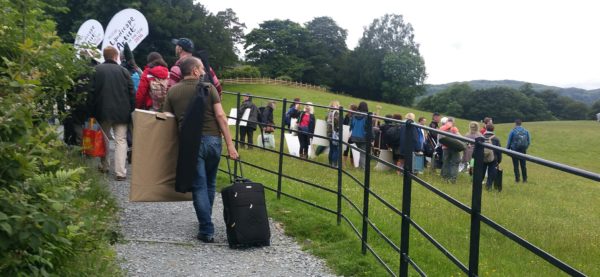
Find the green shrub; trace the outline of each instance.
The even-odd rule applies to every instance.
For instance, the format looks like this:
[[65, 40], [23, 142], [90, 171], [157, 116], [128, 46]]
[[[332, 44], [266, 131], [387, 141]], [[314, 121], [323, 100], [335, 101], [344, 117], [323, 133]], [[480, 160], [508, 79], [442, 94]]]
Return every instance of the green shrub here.
[[289, 76], [285, 75], [283, 75], [278, 77], [277, 76], [276, 80], [286, 81], [290, 82], [294, 80]]
[[[118, 275], [118, 268], [114, 264], [114, 255], [108, 244], [116, 239], [115, 224], [116, 205], [105, 188], [83, 167], [72, 162], [73, 158], [69, 150], [59, 138], [56, 128], [47, 123], [54, 113], [54, 108], [60, 105], [65, 93], [75, 84], [74, 77], [86, 71], [84, 63], [75, 59], [75, 52], [72, 46], [63, 44], [55, 34], [55, 23], [44, 16], [44, 11], [57, 9], [39, 0], [12, 1], [0, 0], [4, 12], [1, 23], [0, 66], [0, 276], [45, 276]], [[87, 272], [88, 268], [79, 268], [74, 262], [97, 264], [97, 268], [107, 267], [104, 271]]]
[[221, 74], [221, 78], [229, 79], [234, 78], [259, 78], [261, 77], [260, 70], [256, 67], [248, 65], [241, 65], [243, 66], [238, 66], [233, 68], [224, 70]]

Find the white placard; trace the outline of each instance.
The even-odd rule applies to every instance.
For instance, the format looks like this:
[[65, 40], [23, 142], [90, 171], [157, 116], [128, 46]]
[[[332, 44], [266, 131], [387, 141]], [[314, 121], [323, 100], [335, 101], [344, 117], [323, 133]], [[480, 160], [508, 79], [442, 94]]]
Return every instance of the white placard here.
[[87, 47], [88, 48], [95, 48], [103, 41], [104, 35], [104, 30], [100, 22], [93, 19], [89, 19], [82, 24], [78, 30], [76, 36], [74, 46], [75, 44], [75, 48]]
[[228, 125], [236, 125], [237, 115], [237, 108], [232, 108], [230, 111], [229, 117], [228, 120]]
[[297, 136], [293, 136], [292, 134], [285, 133], [284, 135], [289, 154], [295, 156], [299, 157], [299, 154], [300, 144]]
[[[356, 148], [351, 148], [353, 161], [354, 167], [357, 168], [359, 167], [360, 159], [361, 152], [355, 149]], [[350, 144], [354, 147], [357, 147], [357, 145], [353, 143], [354, 144]]]
[[[393, 154], [391, 150], [380, 150], [379, 159], [380, 159], [387, 162], [391, 164], [395, 164], [393, 162]], [[393, 169], [387, 165], [382, 163], [379, 161], [378, 161], [374, 169], [378, 171], [385, 171]]]
[[[297, 123], [297, 119], [295, 118], [291, 118], [290, 123], [290, 129], [293, 130], [297, 130], [298, 128]], [[297, 131], [295, 134], [297, 135]]]
[[244, 112], [240, 121], [240, 126], [247, 126], [247, 121], [249, 118], [250, 113], [251, 109], [249, 108], [247, 108]]
[[124, 43], [127, 42], [132, 51], [136, 48], [149, 33], [148, 22], [142, 13], [134, 9], [124, 9], [115, 14], [107, 26], [105, 36], [102, 45], [102, 50], [108, 46], [116, 47], [121, 52], [124, 48]]
[[[314, 134], [317, 135], [327, 137], [327, 123], [325, 120], [317, 119], [316, 121]], [[328, 147], [329, 145], [329, 141], [330, 140], [317, 137], [314, 137], [313, 142], [314, 145], [319, 145]]]
[[[343, 125], [343, 138], [342, 138], [345, 143], [349, 143], [348, 142], [351, 134], [350, 133], [350, 126], [348, 125]], [[341, 151], [346, 151], [346, 150], [348, 146], [345, 144], [343, 146], [343, 150]]]

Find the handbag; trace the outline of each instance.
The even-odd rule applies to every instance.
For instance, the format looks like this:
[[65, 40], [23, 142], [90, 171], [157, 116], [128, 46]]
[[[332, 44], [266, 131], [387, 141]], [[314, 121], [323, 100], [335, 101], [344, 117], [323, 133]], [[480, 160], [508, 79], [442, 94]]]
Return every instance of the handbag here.
[[82, 137], [82, 152], [88, 156], [97, 157], [106, 157], [106, 146], [104, 136], [105, 136], [99, 124], [97, 124], [95, 118], [90, 118], [83, 130]]

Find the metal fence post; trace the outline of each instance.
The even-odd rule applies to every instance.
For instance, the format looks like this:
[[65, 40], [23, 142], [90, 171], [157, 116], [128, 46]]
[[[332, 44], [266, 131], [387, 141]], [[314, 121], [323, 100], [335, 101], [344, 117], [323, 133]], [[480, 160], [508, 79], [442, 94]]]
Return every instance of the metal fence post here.
[[412, 179], [411, 175], [412, 171], [412, 158], [415, 145], [413, 144], [418, 141], [415, 135], [416, 128], [413, 121], [409, 119], [404, 126], [405, 132], [401, 148], [405, 159], [403, 171], [403, 184], [402, 207], [401, 234], [400, 257], [400, 276], [408, 276], [408, 268], [410, 228], [411, 201], [412, 187]]
[[[237, 91], [236, 98], [236, 105], [237, 113], [236, 117], [235, 138], [235, 147], [238, 152], [239, 150], [239, 138], [240, 118], [240, 111], [241, 93]], [[234, 160], [234, 178], [237, 177], [237, 171], [238, 165], [237, 167], [238, 160]]]
[[287, 100], [288, 99], [284, 98], [282, 104], [282, 111], [280, 135], [279, 159], [278, 176], [277, 195], [277, 199], [280, 199], [281, 196], [282, 184], [283, 158], [284, 144], [285, 134], [286, 128], [285, 130], [286, 122], [286, 110]]
[[[373, 113], [369, 112], [366, 119], [366, 132], [365, 137], [366, 141], [365, 154], [364, 152], [365, 157], [364, 170], [365, 170], [364, 181], [364, 187], [363, 210], [362, 236], [362, 253], [366, 254], [367, 249], [368, 235], [368, 221], [369, 211], [370, 177], [370, 153], [371, 149], [372, 127], [372, 114]], [[361, 152], [360, 155], [364, 155]]]
[[342, 209], [342, 189], [343, 179], [342, 181], [343, 173], [343, 168], [342, 164], [343, 160], [343, 118], [343, 114], [344, 110], [343, 107], [339, 107], [338, 130], [338, 146], [337, 167], [338, 165], [337, 171], [338, 175], [337, 179], [338, 183], [337, 200], [337, 225], [341, 225]]
[[484, 176], [483, 157], [484, 159], [484, 145], [483, 147], [484, 138], [481, 137], [476, 139], [475, 147], [473, 152], [473, 156], [475, 160], [472, 189], [471, 223], [470, 230], [470, 240], [469, 263], [469, 276], [477, 276], [478, 274], [479, 253], [480, 235], [480, 222], [482, 190], [482, 183]]

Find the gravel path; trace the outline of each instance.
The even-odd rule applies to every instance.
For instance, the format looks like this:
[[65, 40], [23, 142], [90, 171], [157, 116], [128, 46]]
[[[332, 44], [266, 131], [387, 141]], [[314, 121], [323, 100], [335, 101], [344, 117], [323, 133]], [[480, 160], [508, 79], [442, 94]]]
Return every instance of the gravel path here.
[[[129, 276], [334, 276], [323, 261], [301, 250], [301, 247], [290, 238], [284, 235], [281, 225], [271, 220], [271, 247], [231, 250], [227, 245], [224, 222], [222, 215], [223, 208], [219, 193], [215, 199], [213, 211], [213, 221], [215, 225], [215, 244], [205, 244], [196, 239], [198, 225], [192, 202], [175, 202], [151, 203], [129, 202], [129, 181], [115, 182], [112, 174], [107, 174], [111, 190], [117, 199], [121, 208], [120, 215], [120, 223], [123, 240], [115, 246], [118, 256], [122, 261], [121, 265]], [[132, 172], [128, 167], [128, 173]]]

